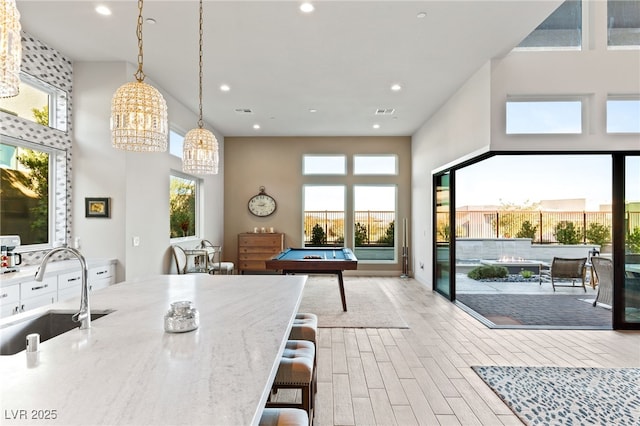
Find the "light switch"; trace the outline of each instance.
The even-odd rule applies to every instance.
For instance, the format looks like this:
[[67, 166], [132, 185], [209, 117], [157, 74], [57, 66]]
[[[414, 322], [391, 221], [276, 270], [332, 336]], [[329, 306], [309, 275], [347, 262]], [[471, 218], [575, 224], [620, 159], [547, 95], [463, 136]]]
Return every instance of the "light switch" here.
[[140, 245], [140, 237], [138, 236], [134, 236], [132, 240], [133, 246], [136, 247]]

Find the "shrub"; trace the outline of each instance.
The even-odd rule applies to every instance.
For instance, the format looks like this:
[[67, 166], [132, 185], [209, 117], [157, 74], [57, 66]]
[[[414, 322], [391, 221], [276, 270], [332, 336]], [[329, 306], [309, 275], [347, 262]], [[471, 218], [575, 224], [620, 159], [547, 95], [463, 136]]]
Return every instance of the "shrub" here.
[[601, 246], [610, 241], [610, 227], [599, 223], [591, 223], [588, 228], [586, 232], [586, 238], [590, 243], [595, 244]]
[[573, 222], [567, 221], [561, 221], [556, 225], [553, 233], [556, 239], [560, 244], [564, 244], [568, 245], [581, 243], [582, 237], [582, 231], [580, 228], [576, 228]]
[[520, 274], [523, 278], [528, 279], [532, 277], [533, 276], [533, 272], [529, 270], [524, 270], [524, 269], [520, 271]]
[[633, 231], [628, 234], [626, 238], [626, 244], [630, 253], [640, 253], [640, 227], [635, 227]]
[[532, 226], [532, 224], [528, 221], [524, 221], [521, 226], [521, 229], [516, 233], [517, 238], [529, 238], [534, 241], [538, 227], [539, 226]]
[[379, 238], [377, 242], [382, 245], [391, 246], [395, 245], [394, 244], [394, 221], [391, 221], [388, 226], [385, 232], [385, 235]]
[[501, 266], [487, 265], [483, 265], [477, 267], [473, 269], [468, 273], [468, 277], [475, 280], [490, 278], [503, 278], [507, 277], [508, 273], [508, 268]]
[[355, 224], [355, 246], [361, 246], [365, 245], [368, 241], [367, 230], [366, 226], [358, 222], [356, 223]]
[[324, 230], [319, 224], [315, 224], [313, 228], [312, 229], [312, 234], [311, 241], [312, 245], [317, 245], [317, 246], [325, 244], [326, 240], [326, 235]]

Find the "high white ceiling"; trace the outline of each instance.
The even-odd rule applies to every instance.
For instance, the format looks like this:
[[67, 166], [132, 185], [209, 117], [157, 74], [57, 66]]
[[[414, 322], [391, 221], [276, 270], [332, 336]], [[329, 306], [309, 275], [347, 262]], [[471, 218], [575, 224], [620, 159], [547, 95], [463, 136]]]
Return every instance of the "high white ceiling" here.
[[[204, 1], [204, 120], [226, 136], [339, 136], [410, 135], [488, 59], [505, 54], [525, 37], [560, 4], [562, 0], [434, 1], [349, 1], [315, 0], [315, 12], [306, 15], [299, 10], [300, 1]], [[138, 52], [136, 35], [137, 1], [43, 1], [17, 0], [23, 29], [75, 61], [126, 61], [136, 65]], [[196, 113], [198, 109], [198, 1], [146, 0], [143, 7], [144, 18], [155, 18], [156, 24], [143, 24], [144, 73], [165, 91]], [[103, 3], [113, 11], [111, 16], [99, 16], [93, 8]], [[393, 115], [375, 115], [376, 109], [394, 109]], [[394, 92], [389, 88], [394, 82], [402, 85], [402, 91]], [[222, 83], [232, 87], [228, 92], [219, 91]], [[235, 109], [250, 109], [251, 113], [239, 114]]]

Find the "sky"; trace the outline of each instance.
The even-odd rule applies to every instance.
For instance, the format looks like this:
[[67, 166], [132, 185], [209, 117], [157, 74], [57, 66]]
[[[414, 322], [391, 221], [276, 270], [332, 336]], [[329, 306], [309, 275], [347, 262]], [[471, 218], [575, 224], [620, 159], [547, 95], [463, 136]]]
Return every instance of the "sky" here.
[[[607, 155], [512, 155], [508, 156], [497, 156], [465, 168], [456, 172], [456, 205], [459, 207], [467, 205], [499, 205], [505, 203], [521, 204], [546, 200], [585, 198], [587, 210], [598, 210], [599, 204], [611, 204], [611, 157]], [[627, 201], [640, 201], [640, 157], [634, 157], [627, 168]]]

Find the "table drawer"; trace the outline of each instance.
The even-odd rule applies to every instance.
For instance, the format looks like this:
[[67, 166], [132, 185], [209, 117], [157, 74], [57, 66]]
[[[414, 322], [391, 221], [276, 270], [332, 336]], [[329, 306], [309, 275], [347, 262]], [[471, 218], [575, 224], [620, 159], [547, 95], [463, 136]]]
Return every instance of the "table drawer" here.
[[259, 234], [255, 235], [243, 235], [239, 236], [239, 247], [246, 246], [273, 247], [278, 248], [278, 249], [282, 247], [283, 238], [282, 234], [268, 234], [262, 235]]

